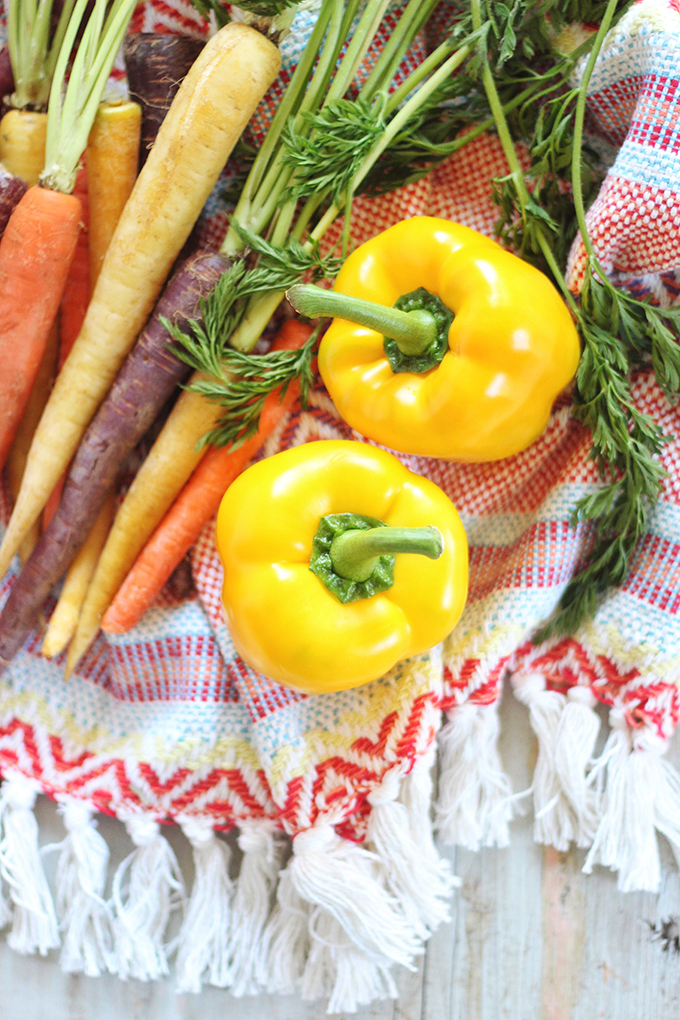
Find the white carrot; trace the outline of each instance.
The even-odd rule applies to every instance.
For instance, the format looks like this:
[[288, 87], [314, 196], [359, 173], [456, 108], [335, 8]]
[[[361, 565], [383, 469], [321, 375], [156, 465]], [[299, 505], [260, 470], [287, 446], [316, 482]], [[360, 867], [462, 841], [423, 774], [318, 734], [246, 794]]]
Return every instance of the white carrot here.
[[51, 658], [59, 654], [67, 645], [75, 633], [81, 608], [98, 559], [107, 537], [115, 511], [116, 496], [113, 490], [107, 498], [88, 537], [72, 564], [66, 576], [62, 590], [46, 631], [41, 651], [46, 657]]

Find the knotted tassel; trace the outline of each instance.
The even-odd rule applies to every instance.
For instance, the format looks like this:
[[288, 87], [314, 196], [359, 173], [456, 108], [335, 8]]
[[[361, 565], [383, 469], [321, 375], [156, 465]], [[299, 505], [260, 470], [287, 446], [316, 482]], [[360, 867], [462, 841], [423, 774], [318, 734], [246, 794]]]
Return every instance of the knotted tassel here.
[[[404, 777], [404, 768], [396, 767], [387, 772], [382, 781], [367, 797], [372, 807], [367, 825], [367, 842], [376, 852], [381, 863], [388, 889], [399, 903], [409, 923], [420, 938], [425, 939], [443, 922], [449, 920], [449, 902], [455, 883], [449, 862], [423, 850], [421, 843], [414, 838], [408, 811], [405, 805], [397, 800]], [[421, 815], [420, 826], [431, 831], [430, 819]]]
[[238, 845], [243, 854], [241, 866], [233, 898], [229, 954], [232, 980], [231, 994], [238, 997], [257, 993], [268, 985], [267, 959], [262, 937], [270, 912], [271, 900], [279, 872], [281, 859], [281, 843], [276, 839], [277, 831], [274, 823], [268, 820], [252, 822], [242, 821], [238, 838]]
[[441, 857], [434, 843], [434, 829], [432, 821], [434, 784], [432, 778], [432, 772], [436, 761], [437, 745], [433, 743], [428, 751], [416, 759], [411, 770], [401, 781], [399, 795], [399, 799], [406, 809], [412, 838], [418, 844], [418, 852], [425, 868], [435, 871], [441, 871], [446, 881], [451, 883], [453, 888], [460, 886], [460, 879], [451, 873], [449, 862]]
[[68, 973], [82, 972], [89, 976], [99, 976], [104, 970], [115, 971], [115, 954], [113, 950], [113, 920], [110, 908], [103, 898], [109, 857], [107, 844], [95, 827], [92, 808], [83, 801], [69, 797], [61, 800], [60, 809], [68, 834], [62, 845], [62, 849], [57, 868], [57, 887], [56, 896], [57, 910], [63, 934], [63, 946], [60, 959], [61, 970]]
[[262, 941], [262, 952], [266, 962], [265, 973], [257, 976], [269, 993], [292, 994], [301, 983], [310, 951], [310, 904], [303, 899], [295, 888], [290, 870], [286, 868], [279, 875], [275, 907], [264, 929]]
[[120, 864], [114, 876], [112, 892], [112, 900], [115, 910], [115, 941], [118, 973], [121, 978], [135, 977], [141, 980], [154, 980], [168, 973], [167, 948], [164, 942], [164, 935], [172, 912], [185, 904], [185, 896], [183, 879], [175, 856], [168, 842], [161, 834], [159, 824], [145, 813], [128, 818], [126, 828], [137, 848]]
[[[354, 1007], [356, 996], [348, 991], [348, 969], [356, 954], [364, 959], [362, 965], [363, 983], [371, 988], [373, 994], [380, 989], [385, 971], [395, 962], [413, 970], [413, 957], [422, 952], [422, 942], [397, 900], [381, 883], [381, 862], [378, 856], [337, 836], [329, 819], [321, 819], [311, 828], [298, 834], [293, 841], [293, 856], [286, 870], [298, 895], [311, 906], [310, 935], [327, 946], [321, 966], [329, 976], [327, 984], [332, 985], [330, 993], [334, 1011], [343, 1011]], [[330, 940], [319, 934], [328, 930], [338, 936]], [[306, 992], [311, 983], [308, 974], [302, 981]], [[323, 914], [329, 915], [338, 925], [333, 925]]]
[[594, 783], [587, 778], [588, 769], [591, 764], [600, 727], [600, 720], [595, 710], [597, 700], [588, 686], [577, 685], [569, 689], [558, 732], [555, 750], [555, 769], [560, 785], [570, 804], [574, 815], [576, 844], [580, 847], [591, 847], [599, 820], [599, 795]]
[[192, 846], [195, 871], [194, 881], [185, 917], [178, 940], [177, 972], [178, 976], [177, 988], [179, 992], [200, 992], [203, 980], [222, 989], [231, 983], [229, 963], [230, 909], [233, 885], [229, 876], [230, 850], [228, 845], [216, 835], [210, 818], [188, 817], [180, 821], [182, 830]]
[[538, 754], [531, 788], [534, 802], [534, 838], [536, 842], [551, 845], [564, 852], [576, 837], [576, 821], [570, 803], [562, 788], [556, 767], [555, 754], [559, 732], [567, 698], [559, 692], [547, 690], [544, 676], [537, 672], [513, 677], [512, 682], [515, 696], [529, 708], [530, 723], [538, 742]]
[[305, 901], [326, 911], [336, 919], [354, 944], [370, 958], [391, 961], [413, 969], [413, 957], [421, 952], [420, 941], [394, 897], [380, 883], [377, 876], [381, 862], [376, 855], [355, 844], [338, 837], [330, 821], [320, 820], [311, 828], [300, 833], [293, 840], [293, 856], [288, 866], [296, 890]]
[[612, 729], [602, 754], [593, 769], [594, 776], [606, 769], [606, 782], [600, 822], [583, 870], [590, 873], [594, 864], [601, 864], [619, 872], [618, 886], [621, 891], [643, 890], [657, 893], [661, 879], [660, 863], [656, 833], [657, 829], [667, 837], [677, 857], [680, 852], [680, 776], [661, 756], [667, 745], [666, 741], [648, 729], [632, 731], [628, 726], [624, 709], [616, 707], [611, 709], [609, 719]]
[[374, 961], [357, 949], [336, 919], [321, 908], [315, 908], [310, 917], [311, 943], [301, 985], [301, 996], [305, 1001], [329, 997], [327, 1013], [353, 1013], [360, 1007], [379, 999], [396, 998], [398, 993], [387, 961]]
[[60, 945], [56, 913], [45, 875], [38, 845], [38, 829], [33, 810], [39, 787], [35, 781], [17, 773], [7, 778], [0, 790], [0, 819], [3, 834], [0, 843], [0, 872], [8, 887], [12, 905], [12, 927], [8, 937], [9, 946], [21, 954], [39, 953], [45, 956], [49, 950]]
[[509, 841], [508, 824], [514, 814], [510, 783], [503, 770], [498, 751], [499, 720], [497, 704], [481, 705], [465, 703], [448, 712], [448, 721], [439, 733], [440, 763], [441, 767], [436, 812], [436, 828], [444, 842], [460, 845], [477, 851], [480, 846], [506, 846]]

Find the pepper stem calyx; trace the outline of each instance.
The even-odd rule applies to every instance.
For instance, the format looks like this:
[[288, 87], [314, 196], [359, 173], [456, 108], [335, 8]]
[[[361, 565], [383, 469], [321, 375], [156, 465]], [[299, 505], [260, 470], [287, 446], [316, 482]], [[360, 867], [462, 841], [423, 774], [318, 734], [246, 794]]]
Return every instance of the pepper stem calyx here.
[[454, 314], [438, 298], [422, 287], [400, 297], [393, 307], [310, 285], [301, 284], [289, 289], [286, 296], [295, 310], [308, 317], [329, 316], [343, 319], [382, 333], [384, 337], [384, 350], [393, 371], [423, 372], [437, 366], [448, 349], [448, 331]]
[[436, 527], [407, 528], [390, 526], [378, 519], [351, 513], [322, 516], [314, 539], [310, 568], [328, 589], [343, 603], [370, 597], [391, 587], [394, 582], [394, 563], [396, 553], [415, 553], [436, 560], [443, 552], [443, 537]]

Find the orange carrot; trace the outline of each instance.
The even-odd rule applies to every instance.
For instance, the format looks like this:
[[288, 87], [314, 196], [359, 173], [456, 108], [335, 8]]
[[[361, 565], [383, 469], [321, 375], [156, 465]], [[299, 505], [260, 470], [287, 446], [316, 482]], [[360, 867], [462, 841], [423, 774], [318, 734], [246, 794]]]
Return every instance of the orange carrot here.
[[[50, 330], [45, 350], [23, 415], [19, 424], [7, 458], [7, 477], [11, 498], [15, 500], [20, 487], [31, 441], [56, 376], [59, 344], [58, 328], [55, 320]], [[38, 541], [41, 531], [39, 520], [35, 524], [20, 547], [19, 551], [21, 563], [25, 562]]]
[[2, 339], [3, 369], [0, 375], [0, 466], [4, 464], [8, 451], [25, 408], [44, 352], [50, 328], [56, 316], [75, 249], [81, 213], [81, 203], [76, 197], [37, 186], [29, 189], [16, 207], [0, 242], [0, 335]]
[[[216, 511], [227, 488], [247, 465], [285, 414], [289, 412], [298, 396], [298, 386], [295, 382], [289, 387], [282, 401], [279, 392], [271, 393], [265, 402], [257, 434], [233, 451], [229, 446], [208, 451], [177, 499], [140, 554], [103, 618], [102, 629], [109, 633], [124, 633], [133, 627], [155, 600], [162, 588]], [[309, 325], [291, 319], [284, 323], [271, 348], [277, 350], [290, 350], [302, 347], [313, 331]]]
[[89, 235], [89, 203], [87, 174], [84, 166], [78, 170], [73, 194], [80, 199], [82, 210], [81, 221], [77, 244], [60, 307], [59, 321], [60, 325], [60, 340], [59, 369], [63, 365], [80, 331], [90, 298]]
[[[88, 185], [86, 167], [82, 166], [78, 172], [73, 192], [80, 200], [82, 209], [81, 221], [76, 248], [67, 279], [58, 315], [59, 327], [59, 344], [58, 371], [60, 371], [80, 331], [87, 309], [90, 297], [89, 228], [89, 206]], [[46, 504], [41, 521], [35, 523], [46, 528], [58, 506], [67, 471], [59, 480]]]

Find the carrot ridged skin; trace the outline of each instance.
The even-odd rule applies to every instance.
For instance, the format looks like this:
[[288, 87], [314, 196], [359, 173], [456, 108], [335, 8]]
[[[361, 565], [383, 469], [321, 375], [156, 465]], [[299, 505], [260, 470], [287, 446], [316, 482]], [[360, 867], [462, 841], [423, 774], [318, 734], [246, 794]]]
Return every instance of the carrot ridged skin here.
[[[13, 501], [19, 491], [32, 438], [47, 400], [56, 375], [59, 351], [59, 335], [56, 319], [50, 329], [44, 353], [23, 415], [20, 421], [7, 457], [6, 470], [10, 495]], [[40, 536], [40, 522], [38, 521], [26, 537], [19, 550], [21, 562], [25, 562], [35, 546]]]
[[105, 255], [121, 215], [133, 188], [137, 175], [140, 140], [141, 109], [138, 103], [126, 101], [101, 103], [89, 136], [86, 154], [88, 173], [90, 208], [91, 212], [89, 238], [90, 276], [93, 288], [102, 268]]
[[45, 165], [45, 149], [47, 125], [47, 113], [13, 109], [7, 112], [0, 121], [0, 161], [6, 169], [26, 182], [29, 187], [36, 186]]
[[4, 574], [23, 537], [41, 511], [151, 311], [171, 267], [186, 240], [245, 125], [280, 69], [280, 50], [256, 30], [239, 23], [230, 23], [209, 40], [182, 84], [126, 206], [108, 250], [81, 333], [59, 375], [33, 442], [21, 490], [0, 549], [0, 577]]
[[108, 396], [86, 433], [70, 468], [58, 508], [16, 581], [0, 616], [0, 665], [11, 660], [24, 642], [54, 584], [60, 579], [87, 538], [126, 458], [153, 422], [160, 409], [189, 369], [170, 350], [171, 337], [159, 320], [161, 316], [169, 317], [182, 329], [187, 329], [188, 320], [200, 317], [200, 299], [207, 296], [228, 264], [218, 253], [209, 252], [194, 257], [178, 268], [166, 288], [153, 316], [127, 360]]
[[[41, 524], [44, 531], [47, 528], [58, 507], [63, 489], [68, 473], [68, 469], [66, 469], [56, 484], [46, 503], [43, 511]], [[40, 521], [40, 517], [36, 520]]]
[[205, 45], [203, 40], [166, 33], [129, 33], [124, 40], [124, 55], [130, 98], [138, 102], [142, 111], [141, 142], [139, 150], [139, 167], [143, 166], [165, 117], [182, 81]]
[[62, 652], [75, 632], [79, 613], [99, 555], [104, 544], [115, 512], [115, 492], [112, 490], [107, 497], [87, 538], [74, 559], [68, 571], [58, 600], [49, 622], [40, 652], [47, 658], [52, 658]]
[[[81, 200], [82, 215], [76, 248], [67, 279], [58, 315], [59, 339], [58, 371], [60, 371], [78, 335], [85, 317], [91, 293], [90, 280], [89, 237], [89, 197], [86, 167], [82, 166], [78, 171], [73, 193]], [[42, 518], [42, 526], [46, 528], [58, 506], [67, 472], [65, 470], [47, 501]]]
[[[125, 633], [135, 625], [155, 600], [175, 569], [198, 539], [205, 526], [216, 512], [227, 487], [241, 473], [282, 419], [292, 408], [299, 395], [299, 386], [295, 382], [289, 386], [283, 399], [279, 391], [270, 394], [264, 404], [257, 433], [234, 451], [229, 447], [209, 449], [175, 502], [142, 550], [102, 620], [102, 629], [108, 633]], [[272, 350], [290, 350], [302, 347], [312, 332], [311, 327], [294, 319], [285, 322], [272, 345]]]
[[[220, 414], [217, 405], [204, 399], [199, 402], [193, 400], [198, 394], [184, 391], [178, 398], [159, 437], [139, 469], [118, 511], [100, 558], [81, 611], [77, 630], [69, 648], [65, 672], [68, 677], [99, 631], [102, 618], [135, 559], [205, 454], [206, 447], [198, 448], [193, 438], [186, 442], [186, 435], [202, 437], [215, 426]], [[196, 424], [195, 409], [200, 415], [200, 426]]]
[[0, 466], [4, 465], [7, 454], [30, 394], [60, 302], [75, 249], [81, 213], [80, 201], [75, 197], [37, 187], [28, 190], [15, 208], [0, 242], [0, 335], [2, 339], [3, 367], [0, 377]]
[[84, 166], [79, 169], [73, 193], [80, 200], [82, 211], [77, 243], [60, 306], [59, 317], [60, 344], [59, 353], [59, 369], [63, 365], [81, 329], [89, 303], [90, 291], [89, 242], [88, 238], [89, 220], [89, 199], [87, 173]]
[[16, 206], [27, 190], [27, 185], [22, 179], [11, 173], [0, 164], [0, 239], [3, 234], [10, 217]]

